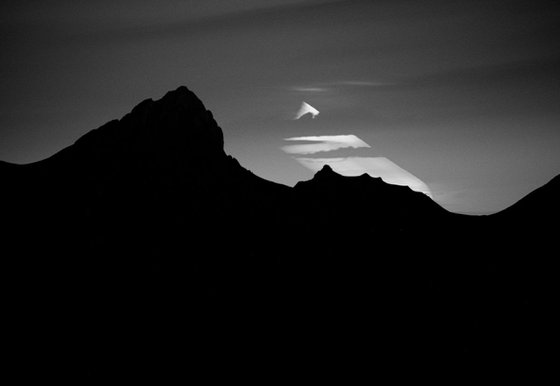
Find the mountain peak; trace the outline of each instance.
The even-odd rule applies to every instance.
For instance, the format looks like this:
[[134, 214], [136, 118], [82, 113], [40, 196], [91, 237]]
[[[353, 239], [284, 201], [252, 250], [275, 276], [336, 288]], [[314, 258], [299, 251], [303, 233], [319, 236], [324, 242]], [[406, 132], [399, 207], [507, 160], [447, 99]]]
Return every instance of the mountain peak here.
[[169, 91], [161, 98], [155, 101], [151, 98], [145, 99], [134, 107], [131, 112], [133, 114], [141, 114], [141, 112], [150, 109], [155, 104], [161, 106], [167, 106], [167, 108], [179, 108], [177, 107], [189, 108], [192, 110], [206, 110], [203, 104], [195, 94], [185, 86], [179, 86], [177, 89]]
[[185, 86], [181, 86], [176, 89], [168, 92], [159, 100], [146, 99], [134, 107], [130, 112], [120, 119], [111, 121], [100, 127], [89, 132], [75, 142], [75, 150], [81, 153], [103, 153], [105, 158], [109, 153], [113, 153], [121, 158], [132, 157], [143, 157], [148, 153], [159, 159], [178, 159], [219, 156], [224, 156], [223, 132], [214, 119], [212, 114], [195, 94]]
[[166, 103], [173, 103], [185, 105], [189, 104], [201, 108], [205, 109], [203, 104], [201, 100], [195, 95], [196, 94], [183, 85], [177, 88], [177, 89], [169, 91], [159, 100]]
[[314, 178], [330, 178], [337, 177], [341, 176], [341, 175], [337, 173], [328, 165], [324, 165], [322, 169], [315, 174]]

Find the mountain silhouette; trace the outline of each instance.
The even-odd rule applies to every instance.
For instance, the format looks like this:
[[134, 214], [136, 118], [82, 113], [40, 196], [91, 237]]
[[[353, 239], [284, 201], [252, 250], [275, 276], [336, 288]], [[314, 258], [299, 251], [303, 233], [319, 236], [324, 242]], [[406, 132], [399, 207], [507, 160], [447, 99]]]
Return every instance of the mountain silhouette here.
[[495, 365], [495, 358], [525, 360], [538, 358], [556, 319], [549, 314], [555, 288], [555, 263], [547, 252], [552, 246], [552, 226], [543, 219], [558, 219], [558, 177], [502, 213], [490, 216], [468, 216], [450, 213], [422, 193], [368, 176], [344, 177], [326, 166], [312, 178], [292, 188], [257, 177], [224, 152], [223, 132], [195, 94], [182, 86], [158, 100], [144, 100], [120, 120], [114, 120], [82, 136], [72, 145], [43, 161], [21, 166], [0, 162], [2, 221], [2, 258], [6, 280], [6, 317], [13, 369], [32, 376], [73, 376], [94, 381], [123, 375], [124, 379], [184, 375], [193, 371], [250, 371], [257, 368], [284, 375], [299, 370], [326, 373], [335, 366], [344, 380], [352, 366], [358, 374], [372, 361], [384, 369], [415, 366], [429, 372], [444, 366], [459, 367], [472, 360]]
[[535, 220], [554, 220], [559, 212], [560, 214], [560, 203], [558, 199], [560, 192], [560, 176], [556, 176], [546, 184], [527, 195], [510, 207], [499, 213], [499, 216], [507, 216], [515, 218], [523, 217], [527, 218], [531, 218]]

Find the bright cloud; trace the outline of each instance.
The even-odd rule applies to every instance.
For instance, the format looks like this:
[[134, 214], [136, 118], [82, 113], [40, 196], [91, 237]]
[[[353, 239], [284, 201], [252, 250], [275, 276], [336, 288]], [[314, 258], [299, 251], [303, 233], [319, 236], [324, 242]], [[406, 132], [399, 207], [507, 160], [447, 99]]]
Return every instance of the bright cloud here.
[[369, 145], [355, 135], [336, 135], [332, 136], [309, 136], [286, 138], [286, 141], [314, 142], [307, 144], [302, 144], [290, 145], [282, 147], [283, 151], [290, 154], [299, 154], [303, 155], [336, 150], [342, 148], [369, 148]]
[[305, 158], [301, 157], [296, 159], [301, 164], [315, 172], [321, 170], [324, 165], [328, 165], [336, 172], [342, 175], [349, 176], [358, 176], [366, 173], [373, 177], [381, 177], [385, 182], [396, 185], [409, 186], [412, 190], [424, 193], [432, 198], [432, 193], [426, 184], [415, 176], [397, 165], [385, 157], [355, 157], [333, 158]]
[[302, 102], [302, 104], [300, 108], [296, 114], [294, 118], [296, 120], [300, 119], [303, 116], [309, 113], [312, 115], [312, 118], [315, 118], [315, 116], [319, 115], [319, 111], [312, 106], [305, 102]]

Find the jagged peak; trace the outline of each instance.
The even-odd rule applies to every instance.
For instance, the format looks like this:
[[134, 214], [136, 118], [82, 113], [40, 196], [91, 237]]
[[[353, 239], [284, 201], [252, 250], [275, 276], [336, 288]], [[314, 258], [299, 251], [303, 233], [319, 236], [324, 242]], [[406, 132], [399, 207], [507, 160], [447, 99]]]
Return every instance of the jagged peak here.
[[134, 107], [131, 112], [123, 117], [123, 120], [130, 116], [134, 116], [142, 114], [145, 112], [158, 107], [161, 110], [169, 110], [181, 108], [186, 109], [191, 112], [197, 112], [208, 113], [202, 101], [197, 97], [195, 93], [190, 90], [185, 86], [179, 86], [177, 89], [169, 91], [161, 98], [155, 101], [151, 98], [145, 99]]
[[317, 178], [332, 178], [341, 177], [341, 175], [337, 173], [328, 165], [324, 165], [322, 169], [317, 172], [314, 177], [314, 179]]
[[129, 133], [123, 137], [129, 137], [147, 129], [154, 132], [158, 136], [167, 136], [174, 132], [180, 132], [189, 127], [193, 130], [208, 131], [206, 135], [214, 138], [219, 147], [223, 149], [223, 135], [212, 115], [205, 107], [201, 100], [190, 90], [185, 86], [181, 86], [176, 89], [168, 92], [159, 100], [146, 99], [139, 103], [127, 114], [120, 119], [111, 121], [97, 129], [92, 130], [80, 138], [76, 143], [83, 143], [99, 137], [112, 136], [123, 136], [123, 130]]
[[195, 107], [201, 108], [206, 110], [201, 100], [197, 97], [195, 93], [188, 89], [186, 86], [182, 85], [177, 88], [177, 89], [169, 91], [159, 100], [163, 103], [189, 104]]
[[113, 154], [121, 158], [141, 156], [143, 154], [157, 154], [158, 159], [171, 158], [177, 159], [202, 155], [209, 157], [225, 155], [223, 134], [221, 129], [214, 119], [212, 114], [195, 94], [185, 86], [181, 86], [168, 92], [158, 100], [146, 99], [139, 103], [128, 113], [121, 118], [112, 120], [101, 126], [88, 132], [78, 139], [73, 145], [62, 150], [45, 160], [64, 162], [69, 157], [105, 159]]

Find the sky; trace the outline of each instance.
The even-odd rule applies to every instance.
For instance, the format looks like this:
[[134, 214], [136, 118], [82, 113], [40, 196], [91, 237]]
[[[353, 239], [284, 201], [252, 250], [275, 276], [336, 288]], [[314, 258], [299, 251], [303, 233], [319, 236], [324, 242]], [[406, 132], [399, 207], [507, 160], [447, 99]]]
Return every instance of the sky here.
[[[390, 166], [425, 184], [434, 200], [450, 211], [476, 214], [491, 213], [504, 209], [560, 173], [560, 5], [557, 1], [371, 0], [367, 1], [273, 0], [134, 1], [130, 0], [69, 1], [1, 1], [0, 5], [0, 160], [25, 164], [43, 159], [71, 144], [88, 131], [125, 114], [145, 98], [157, 99], [183, 84], [196, 93], [213, 114], [224, 133], [227, 151], [258, 176], [292, 186], [299, 180], [311, 179], [320, 159], [342, 160], [364, 168]], [[368, 145], [330, 149], [305, 155], [286, 152], [286, 146], [330, 143], [308, 139], [324, 136], [353, 136]], [[319, 115], [294, 118], [304, 101], [319, 111]]]

